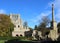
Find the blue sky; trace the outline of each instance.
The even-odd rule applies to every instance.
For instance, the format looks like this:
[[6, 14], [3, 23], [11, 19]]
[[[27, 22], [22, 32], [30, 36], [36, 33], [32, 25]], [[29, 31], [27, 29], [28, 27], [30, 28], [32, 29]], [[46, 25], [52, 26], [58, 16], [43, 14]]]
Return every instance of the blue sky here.
[[4, 13], [8, 14], [12, 13], [15, 14], [20, 14], [21, 15], [21, 19], [24, 21], [22, 22], [27, 21], [28, 22], [28, 26], [34, 28], [35, 25], [38, 25], [39, 22], [37, 21], [42, 20], [40, 19], [44, 16], [49, 16], [50, 20], [51, 18], [51, 4], [54, 3], [55, 9], [55, 17], [57, 22], [59, 22], [60, 20], [60, 1], [58, 0], [0, 0], [0, 13]]

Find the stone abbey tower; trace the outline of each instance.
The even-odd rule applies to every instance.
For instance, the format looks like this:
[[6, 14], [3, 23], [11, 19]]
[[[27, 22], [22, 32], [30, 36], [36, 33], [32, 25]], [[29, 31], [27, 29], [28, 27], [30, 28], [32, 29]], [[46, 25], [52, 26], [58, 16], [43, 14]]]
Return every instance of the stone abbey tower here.
[[10, 17], [11, 21], [14, 25], [14, 29], [12, 33], [13, 38], [14, 37], [19, 36], [25, 36], [24, 32], [26, 31], [30, 31], [29, 30], [28, 26], [26, 29], [23, 25], [23, 23], [21, 17], [20, 19], [20, 14], [10, 14]]

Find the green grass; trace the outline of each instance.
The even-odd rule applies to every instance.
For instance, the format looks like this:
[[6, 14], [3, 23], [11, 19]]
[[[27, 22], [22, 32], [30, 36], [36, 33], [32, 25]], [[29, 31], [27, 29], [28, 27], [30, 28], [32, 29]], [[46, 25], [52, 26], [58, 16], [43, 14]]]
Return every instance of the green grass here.
[[8, 40], [19, 39], [21, 41], [32, 41], [31, 38], [33, 37], [26, 38], [28, 37], [0, 37], [0, 43], [4, 43], [6, 41], [4, 40]]
[[6, 41], [4, 40], [0, 40], [0, 43], [4, 43]]

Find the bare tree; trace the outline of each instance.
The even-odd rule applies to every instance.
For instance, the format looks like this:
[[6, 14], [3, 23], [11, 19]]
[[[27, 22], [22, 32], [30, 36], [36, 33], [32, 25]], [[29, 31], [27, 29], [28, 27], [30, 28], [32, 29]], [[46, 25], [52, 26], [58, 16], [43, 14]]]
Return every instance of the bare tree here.
[[23, 24], [26, 29], [27, 29], [27, 27], [28, 25], [26, 21], [25, 20], [24, 24]]
[[43, 16], [41, 20], [42, 20], [40, 24], [39, 22], [38, 29], [39, 30], [41, 31], [43, 36], [45, 36], [47, 31], [49, 31], [47, 28], [48, 24], [49, 26], [50, 20], [47, 16]]

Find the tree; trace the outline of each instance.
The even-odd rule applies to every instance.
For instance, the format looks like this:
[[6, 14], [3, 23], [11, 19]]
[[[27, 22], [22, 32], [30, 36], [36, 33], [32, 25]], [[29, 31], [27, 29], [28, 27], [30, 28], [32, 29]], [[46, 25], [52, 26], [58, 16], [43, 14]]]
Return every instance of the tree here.
[[42, 20], [40, 24], [39, 22], [38, 29], [36, 30], [40, 30], [42, 32], [42, 36], [45, 36], [47, 31], [50, 29], [47, 29], [48, 24], [49, 26], [50, 20], [47, 16], [45, 16], [40, 20]]
[[37, 29], [37, 25], [35, 25], [34, 29], [36, 30]]
[[24, 24], [23, 24], [26, 29], [27, 29], [28, 24], [26, 23], [28, 22], [24, 22]]
[[13, 31], [14, 26], [11, 22], [10, 17], [4, 14], [0, 14], [0, 36], [11, 36], [11, 32]]
[[46, 26], [48, 26], [50, 22], [50, 20], [47, 16], [43, 16], [42, 18], [42, 22], [40, 23], [44, 24], [44, 28], [46, 28]]
[[57, 25], [58, 31], [59, 34], [60, 32], [60, 21]]

